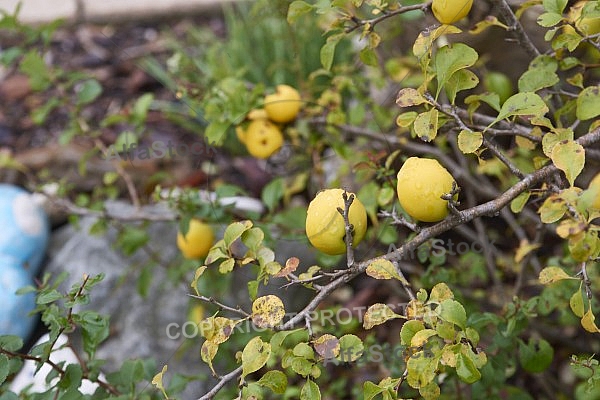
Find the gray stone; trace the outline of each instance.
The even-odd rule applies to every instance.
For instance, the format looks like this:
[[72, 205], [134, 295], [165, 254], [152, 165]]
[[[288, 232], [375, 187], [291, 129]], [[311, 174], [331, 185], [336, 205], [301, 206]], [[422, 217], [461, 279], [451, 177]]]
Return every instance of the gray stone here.
[[[139, 251], [131, 257], [126, 257], [113, 247], [117, 234], [117, 230], [111, 227], [105, 235], [92, 236], [87, 233], [94, 220], [90, 218], [82, 218], [78, 229], [70, 225], [60, 228], [53, 234], [49, 249], [49, 263], [45, 270], [55, 275], [66, 270], [70, 276], [62, 285], [62, 290], [69, 290], [73, 285], [82, 281], [84, 274], [95, 275], [103, 272], [106, 278], [91, 290], [90, 303], [84, 307], [110, 316], [110, 336], [99, 348], [96, 357], [107, 360], [105, 372], [116, 371], [126, 359], [155, 358], [158, 373], [164, 364], [169, 364], [169, 373], [176, 372], [198, 376], [211, 374], [199, 355], [200, 337], [195, 338], [193, 348], [174, 357], [185, 338], [181, 337], [177, 340], [168, 339], [167, 326], [172, 323], [183, 325], [187, 318], [189, 285], [172, 283], [167, 277], [165, 269], [158, 265], [154, 267], [151, 285], [146, 298], [141, 297], [135, 289], [139, 273], [131, 272], [151, 261], [147, 253]], [[158, 256], [168, 264], [168, 260], [174, 260], [178, 253], [174, 240], [176, 233], [175, 223], [154, 223], [148, 226], [148, 232], [151, 238], [149, 245]], [[195, 382], [189, 385], [184, 397], [200, 395], [203, 391], [203, 382]]]

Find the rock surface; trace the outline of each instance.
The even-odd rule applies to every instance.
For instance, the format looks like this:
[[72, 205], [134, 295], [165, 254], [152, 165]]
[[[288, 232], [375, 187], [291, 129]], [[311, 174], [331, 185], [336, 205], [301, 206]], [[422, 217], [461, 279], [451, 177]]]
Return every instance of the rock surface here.
[[[175, 322], [181, 326], [186, 320], [189, 299], [186, 295], [189, 291], [189, 286], [173, 283], [167, 278], [165, 269], [159, 265], [154, 267], [151, 285], [146, 298], [141, 297], [136, 290], [139, 268], [150, 262], [149, 255], [140, 250], [131, 257], [126, 257], [113, 247], [118, 232], [112, 228], [103, 236], [92, 236], [87, 233], [94, 220], [90, 218], [82, 218], [78, 229], [70, 225], [60, 228], [53, 234], [49, 251], [50, 261], [45, 271], [54, 275], [66, 270], [70, 276], [62, 285], [62, 289], [66, 290], [81, 282], [84, 274], [105, 274], [105, 279], [91, 291], [91, 299], [86, 308], [110, 316], [110, 336], [100, 347], [97, 353], [98, 358], [106, 360], [106, 372], [115, 371], [126, 359], [154, 358], [158, 371], [168, 362], [169, 371], [197, 375], [209, 375], [199, 356], [200, 338], [195, 339], [193, 350], [182, 354], [177, 353], [185, 338], [181, 337], [177, 340], [169, 339], [167, 332], [168, 325]], [[149, 245], [162, 260], [172, 260], [178, 256], [176, 247], [169, 238], [176, 238], [176, 227], [174, 223], [156, 223], [149, 226], [148, 231], [151, 238]], [[188, 396], [202, 394], [201, 381], [188, 386]]]

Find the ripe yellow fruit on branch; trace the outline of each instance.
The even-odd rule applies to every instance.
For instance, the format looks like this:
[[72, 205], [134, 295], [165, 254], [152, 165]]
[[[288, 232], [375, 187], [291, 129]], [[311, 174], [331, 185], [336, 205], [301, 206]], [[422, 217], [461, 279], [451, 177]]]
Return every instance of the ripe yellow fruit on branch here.
[[252, 156], [263, 159], [267, 158], [280, 149], [283, 144], [284, 140], [283, 136], [279, 128], [274, 124], [268, 120], [264, 119], [258, 119], [250, 122], [246, 131], [240, 128], [242, 132], [235, 132], [238, 134], [238, 138], [245, 144], [248, 151]]
[[264, 103], [264, 109], [267, 115], [270, 120], [279, 123], [287, 123], [295, 119], [302, 106], [301, 98], [299, 92], [291, 86], [285, 85], [278, 85], [276, 88], [276, 93], [265, 96]]
[[439, 22], [443, 24], [452, 24], [467, 16], [473, 4], [473, 0], [433, 0], [432, 5], [432, 10], [434, 15]]
[[[343, 217], [337, 210], [338, 207], [344, 210], [344, 201], [342, 195], [345, 190], [336, 188], [320, 191], [310, 203], [307, 211], [306, 226], [306, 234], [311, 244], [316, 248], [324, 253], [331, 255], [342, 254], [346, 251], [345, 236], [345, 225]], [[364, 237], [367, 227], [367, 214], [364, 206], [356, 196], [355, 196], [349, 210], [349, 221], [353, 228], [353, 247], [359, 244]], [[349, 197], [353, 193], [348, 193]]]
[[207, 255], [215, 240], [213, 229], [209, 225], [202, 221], [197, 219], [192, 219], [189, 224], [189, 228], [185, 236], [179, 231], [177, 235], [177, 246], [184, 256], [185, 258], [192, 259], [204, 258]]
[[448, 201], [441, 198], [441, 196], [450, 193], [453, 187], [454, 179], [450, 173], [436, 160], [416, 157], [410, 157], [403, 164], [397, 175], [398, 180], [397, 189], [398, 198], [403, 209], [414, 219], [425, 222], [436, 222], [445, 218], [448, 214]]

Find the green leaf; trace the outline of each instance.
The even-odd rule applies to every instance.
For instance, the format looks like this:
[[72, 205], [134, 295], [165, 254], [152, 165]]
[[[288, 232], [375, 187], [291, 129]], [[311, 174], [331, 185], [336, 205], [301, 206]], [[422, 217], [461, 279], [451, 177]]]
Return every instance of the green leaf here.
[[300, 400], [321, 400], [321, 395], [320, 390], [317, 384], [311, 380], [307, 380], [307, 381], [303, 386], [300, 393]]
[[378, 65], [378, 61], [377, 56], [375, 52], [372, 48], [366, 47], [360, 51], [359, 56], [360, 60], [366, 65], [372, 66], [376, 67]]
[[363, 392], [364, 400], [372, 400], [378, 395], [384, 392], [386, 389], [380, 387], [372, 382], [368, 381], [366, 381], [363, 385]]
[[479, 78], [473, 72], [469, 70], [464, 69], [458, 71], [449, 78], [445, 86], [444, 86], [446, 94], [451, 103], [451, 104], [455, 104], [456, 94], [460, 91], [471, 89], [477, 86], [479, 82]]
[[132, 118], [134, 123], [139, 124], [143, 124], [146, 120], [149, 109], [154, 99], [154, 95], [151, 93], [146, 93], [139, 97], [134, 105], [132, 109]]
[[600, 85], [598, 86], [591, 86], [584, 89], [579, 95], [576, 102], [577, 106], [576, 115], [579, 120], [587, 120], [596, 117], [600, 114]]
[[26, 54], [21, 61], [20, 66], [20, 70], [28, 76], [31, 88], [35, 91], [43, 91], [49, 88], [52, 83], [50, 72], [48, 67], [41, 56], [34, 50], [32, 50]]
[[420, 331], [425, 329], [424, 323], [419, 320], [410, 320], [405, 322], [402, 326], [400, 334], [401, 344], [405, 346], [410, 346], [411, 341], [415, 334]]
[[530, 63], [529, 68], [519, 79], [518, 86], [520, 92], [535, 92], [543, 88], [550, 87], [558, 83], [559, 82], [559, 78], [556, 72], [558, 65], [557, 61], [552, 57], [544, 55], [541, 55], [537, 57]]
[[468, 130], [461, 130], [458, 136], [458, 146], [461, 152], [465, 154], [473, 153], [478, 150], [481, 146], [483, 142], [483, 134], [480, 132], [475, 132]]
[[461, 328], [465, 329], [467, 320], [465, 308], [457, 301], [452, 299], [448, 299], [441, 302], [436, 310], [438, 314], [442, 319], [455, 324]]
[[410, 356], [407, 362], [406, 367], [408, 372], [407, 379], [407, 383], [412, 387], [417, 389], [426, 386], [435, 379], [436, 373], [439, 363], [439, 357], [432, 357], [424, 351], [418, 351]]
[[531, 92], [524, 92], [522, 93], [518, 93], [508, 98], [502, 106], [498, 116], [487, 128], [502, 120], [513, 116], [522, 115], [529, 115], [541, 117], [548, 111], [548, 108], [540, 96]]
[[131, 226], [127, 226], [119, 233], [117, 241], [122, 252], [127, 256], [131, 256], [139, 249], [149, 242], [149, 236], [146, 230], [138, 228]]
[[0, 354], [0, 385], [2, 385], [5, 381], [8, 376], [9, 372], [9, 360], [7, 356], [3, 354]]
[[291, 3], [288, 9], [287, 18], [288, 23], [292, 24], [301, 16], [311, 11], [315, 7], [303, 1], [297, 0]]
[[276, 370], [272, 370], [266, 372], [259, 380], [257, 383], [262, 386], [269, 388], [273, 392], [277, 394], [283, 394], [286, 390], [288, 382], [286, 376], [283, 372]]
[[19, 351], [24, 345], [23, 340], [21, 337], [14, 335], [2, 335], [0, 338], [0, 348], [13, 352]]
[[32, 120], [36, 125], [40, 125], [44, 124], [49, 114], [56, 108], [61, 105], [61, 100], [56, 97], [52, 97], [47, 101], [43, 104], [31, 111], [31, 116]]
[[333, 40], [331, 36], [327, 41], [322, 47], [320, 51], [320, 57], [321, 63], [324, 68], [329, 71], [332, 66], [335, 53], [335, 49], [340, 39], [338, 38], [334, 39]]
[[442, 89], [454, 74], [460, 70], [474, 65], [478, 58], [477, 52], [472, 48], [462, 43], [457, 43], [445, 46], [439, 49], [435, 58], [435, 71], [437, 75], [437, 79], [438, 85], [436, 95], [437, 98]]
[[284, 341], [289, 335], [300, 332], [305, 332], [303, 328], [299, 328], [294, 330], [288, 331], [284, 331], [276, 332], [271, 338], [270, 343], [272, 347], [272, 350], [275, 352], [279, 351]]
[[556, 25], [560, 22], [562, 21], [563, 17], [562, 15], [557, 13], [552, 12], [548, 12], [542, 14], [538, 17], [537, 22], [540, 26], [547, 27], [551, 27]]
[[536, 341], [530, 338], [527, 345], [522, 341], [519, 345], [519, 360], [522, 367], [527, 371], [533, 373], [538, 373], [543, 371], [549, 367], [553, 359], [554, 352], [552, 347], [545, 339], [540, 339]]
[[418, 137], [427, 142], [434, 140], [437, 135], [438, 127], [438, 117], [439, 113], [437, 109], [431, 109], [431, 110], [421, 113], [417, 116], [414, 122], [413, 126], [414, 130]]
[[85, 81], [79, 86], [77, 86], [77, 91], [76, 95], [77, 99], [77, 104], [80, 105], [88, 104], [94, 101], [103, 91], [102, 87], [98, 81], [94, 79], [90, 79]]
[[271, 347], [269, 343], [263, 342], [259, 336], [253, 338], [247, 343], [242, 352], [242, 378], [253, 372], [257, 371], [265, 365], [271, 353]]
[[360, 338], [351, 334], [347, 334], [339, 338], [340, 349], [340, 353], [338, 358], [343, 362], [350, 362], [354, 361], [358, 359], [362, 356], [364, 349], [363, 343]]
[[568, 2], [568, 0], [543, 0], [543, 6], [546, 11], [558, 14], [562, 14]]
[[511, 211], [514, 213], [520, 213], [523, 209], [527, 203], [531, 195], [531, 192], [527, 191], [522, 193], [514, 199], [513, 200], [510, 205]]
[[585, 149], [579, 144], [574, 141], [565, 140], [558, 143], [552, 148], [551, 159], [556, 167], [565, 173], [567, 179], [572, 187], [575, 180], [579, 175], [583, 169], [585, 162]]
[[271, 213], [275, 208], [276, 208], [279, 202], [283, 198], [285, 191], [285, 183], [283, 178], [279, 177], [279, 178], [274, 179], [265, 186], [262, 191], [261, 199]]
[[231, 245], [246, 231], [250, 229], [253, 225], [251, 221], [245, 220], [246, 221], [235, 222], [229, 225], [225, 230], [223, 238], [226, 248], [230, 248]]
[[476, 367], [472, 359], [466, 355], [458, 352], [456, 360], [456, 370], [457, 374], [461, 380], [467, 383], [471, 384], [477, 381], [481, 378], [481, 373]]
[[36, 303], [41, 305], [51, 303], [58, 300], [62, 298], [63, 296], [61, 293], [54, 289], [50, 289], [52, 290], [47, 290], [40, 293], [36, 299]]
[[[262, 229], [254, 227], [246, 231], [241, 235], [241, 239], [243, 243], [247, 246], [250, 251], [253, 252], [252, 257], [256, 256], [260, 251], [264, 237], [264, 233]], [[250, 252], [246, 256], [251, 257]]]

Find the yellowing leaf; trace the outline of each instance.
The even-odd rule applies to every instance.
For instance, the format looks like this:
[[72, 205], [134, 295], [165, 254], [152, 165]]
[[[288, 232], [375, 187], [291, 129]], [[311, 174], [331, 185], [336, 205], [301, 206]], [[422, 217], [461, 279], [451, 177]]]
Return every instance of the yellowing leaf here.
[[212, 362], [218, 350], [219, 345], [209, 340], [205, 340], [201, 348], [201, 359], [208, 364], [214, 376], [218, 376], [213, 366]]
[[196, 269], [196, 270], [193, 281], [192, 280], [191, 286], [194, 290], [199, 297], [200, 295], [197, 288], [197, 283], [199, 279], [207, 268], [207, 267], [203, 265]]
[[589, 332], [596, 333], [600, 332], [599, 328], [596, 326], [595, 321], [595, 317], [590, 308], [583, 316], [581, 320], [581, 324], [585, 330]]
[[315, 350], [319, 355], [325, 359], [329, 359], [334, 358], [338, 356], [340, 351], [340, 347], [339, 340], [334, 336], [330, 334], [324, 334], [319, 337], [313, 341], [313, 345]]
[[418, 105], [425, 103], [429, 103], [422, 94], [417, 91], [416, 89], [412, 88], [404, 88], [399, 91], [396, 100], [396, 104], [401, 108]]
[[375, 326], [382, 324], [391, 319], [399, 318], [403, 318], [401, 315], [397, 314], [393, 311], [386, 305], [381, 303], [377, 303], [370, 306], [367, 310], [364, 316], [363, 327], [366, 329], [370, 329]]
[[242, 378], [253, 372], [257, 371], [265, 365], [271, 353], [271, 348], [270, 344], [262, 341], [259, 336], [253, 338], [247, 343], [242, 352]]
[[492, 26], [498, 26], [508, 31], [509, 27], [502, 23], [494, 16], [488, 16], [483, 20], [476, 23], [474, 27], [469, 30], [469, 33], [475, 35], [480, 33], [484, 31], [488, 28]]
[[558, 195], [552, 195], [547, 198], [539, 209], [540, 217], [542, 222], [547, 224], [555, 222], [562, 218], [566, 211], [567, 211], [567, 207], [565, 203]]
[[205, 319], [200, 323], [201, 333], [206, 339], [218, 344], [222, 343], [228, 340], [228, 339], [233, 332], [233, 330], [239, 321], [232, 320], [224, 317], [210, 317]]
[[558, 267], [550, 266], [552, 267], [547, 267], [543, 269], [540, 273], [539, 277], [540, 283], [545, 285], [566, 279], [573, 279], [564, 271]]
[[574, 141], [565, 140], [556, 144], [552, 149], [551, 158], [555, 166], [564, 172], [571, 186], [574, 186], [574, 181], [583, 169], [585, 162], [585, 149], [579, 144]]
[[461, 152], [465, 154], [473, 153], [478, 150], [481, 146], [483, 142], [483, 136], [481, 132], [475, 132], [467, 130], [461, 130], [458, 136], [458, 146]]
[[564, 220], [557, 226], [556, 231], [561, 238], [565, 239], [579, 234], [585, 230], [587, 226], [584, 222], [569, 220]]
[[420, 347], [425, 345], [430, 337], [437, 335], [437, 332], [433, 329], [424, 329], [415, 333], [411, 339], [410, 345], [413, 347]]
[[366, 270], [366, 274], [371, 277], [375, 279], [392, 279], [392, 278], [403, 281], [406, 284], [408, 284], [397, 272], [392, 262], [388, 260], [382, 259], [377, 259], [368, 265]]
[[580, 288], [571, 296], [569, 303], [570, 307], [573, 312], [577, 317], [582, 318], [584, 314], [584, 300], [582, 291], [580, 286]]
[[515, 262], [518, 263], [522, 261], [524, 257], [532, 251], [540, 247], [540, 244], [533, 244], [529, 243], [526, 239], [524, 239], [520, 241], [520, 245], [515, 254]]
[[576, 102], [577, 106], [576, 115], [579, 120], [587, 120], [595, 117], [600, 115], [600, 85], [598, 86], [591, 86], [584, 89], [579, 95]]
[[252, 322], [258, 327], [262, 328], [273, 327], [280, 323], [285, 315], [285, 311], [283, 303], [280, 298], [274, 295], [267, 295], [256, 299], [253, 303], [252, 308]]
[[453, 299], [454, 297], [453, 293], [446, 283], [441, 282], [437, 284], [432, 288], [430, 293], [429, 302], [433, 302], [440, 303], [445, 300], [449, 299]]
[[431, 110], [419, 114], [416, 118], [413, 124], [414, 130], [418, 137], [424, 141], [429, 142], [433, 140], [437, 136], [438, 126], [438, 117], [439, 113], [437, 109], [431, 109]]
[[551, 157], [553, 147], [558, 143], [565, 140], [570, 141], [574, 140], [574, 133], [572, 129], [568, 128], [557, 128], [552, 131], [545, 134], [542, 139], [542, 148], [544, 153], [547, 157]]
[[154, 376], [151, 382], [152, 384], [164, 393], [163, 376], [166, 372], [168, 367], [166, 366], [168, 365], [164, 365], [161, 371]]

